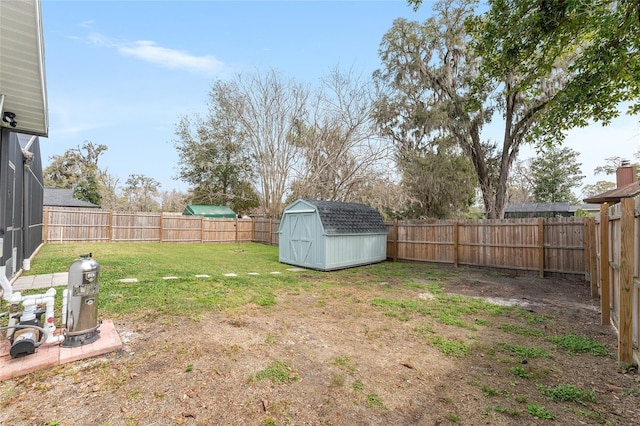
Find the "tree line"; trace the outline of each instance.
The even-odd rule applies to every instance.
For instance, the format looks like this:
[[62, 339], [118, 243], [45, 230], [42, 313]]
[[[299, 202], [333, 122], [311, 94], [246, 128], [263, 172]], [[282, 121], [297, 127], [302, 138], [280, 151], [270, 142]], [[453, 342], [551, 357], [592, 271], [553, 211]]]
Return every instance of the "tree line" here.
[[[273, 218], [280, 216], [285, 206], [298, 197], [367, 203], [391, 218], [464, 217], [475, 203], [487, 218], [502, 218], [508, 202], [578, 202], [573, 192], [583, 181], [577, 152], [561, 146], [567, 131], [594, 121], [607, 124], [619, 114], [620, 104], [628, 105], [630, 115], [639, 112], [638, 48], [640, 43], [640, 7], [636, 1], [556, 0], [492, 0], [479, 12], [477, 0], [442, 0], [434, 4], [432, 16], [422, 22], [396, 19], [379, 44], [380, 68], [369, 77], [336, 66], [315, 87], [289, 78], [274, 69], [240, 74], [212, 83], [206, 114], [182, 117], [175, 127], [174, 145], [178, 154], [176, 178], [191, 185], [187, 194], [160, 192], [157, 180], [141, 175], [130, 175], [124, 186], [96, 164], [106, 146], [89, 142], [58, 157], [45, 170], [45, 185], [73, 188], [78, 197], [109, 208], [181, 210], [186, 203], [227, 205], [239, 213], [259, 212]], [[520, 149], [526, 144], [535, 145], [538, 155], [533, 159], [519, 160]], [[585, 197], [613, 185], [605, 180], [584, 189]], [[597, 172], [610, 175], [618, 158], [612, 157]], [[487, 127], [499, 128], [500, 139], [492, 140]], [[416, 8], [421, 7], [421, 0], [408, 0]]]

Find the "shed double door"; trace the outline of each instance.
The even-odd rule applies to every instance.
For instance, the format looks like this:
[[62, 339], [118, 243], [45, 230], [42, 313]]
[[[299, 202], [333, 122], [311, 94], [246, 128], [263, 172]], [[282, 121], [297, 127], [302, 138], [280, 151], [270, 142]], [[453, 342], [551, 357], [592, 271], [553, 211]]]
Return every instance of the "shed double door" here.
[[314, 231], [313, 233], [315, 214], [295, 214], [286, 216], [289, 221], [290, 236], [289, 243], [290, 252], [292, 259], [296, 264], [305, 265], [313, 263], [313, 259], [309, 258], [312, 252], [313, 240]]

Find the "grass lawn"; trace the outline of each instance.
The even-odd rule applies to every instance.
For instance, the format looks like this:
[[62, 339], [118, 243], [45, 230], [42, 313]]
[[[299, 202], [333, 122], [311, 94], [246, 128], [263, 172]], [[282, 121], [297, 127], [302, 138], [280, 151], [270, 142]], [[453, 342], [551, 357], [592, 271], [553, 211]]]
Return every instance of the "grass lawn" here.
[[[640, 380], [630, 371], [619, 371], [615, 361], [615, 339], [611, 330], [599, 324], [599, 314], [589, 307], [589, 287], [533, 277], [514, 277], [488, 272], [413, 263], [388, 262], [331, 272], [296, 270], [278, 262], [278, 248], [259, 244], [220, 244], [101, 243], [97, 244], [46, 244], [33, 262], [29, 275], [66, 271], [80, 254], [91, 252], [100, 266], [99, 318], [113, 318], [120, 335], [129, 338], [122, 352], [104, 358], [34, 373], [21, 379], [0, 383], [0, 424], [50, 424], [159, 425], [170, 424], [239, 424], [263, 425], [290, 424], [549, 424], [634, 424], [640, 413]], [[488, 303], [483, 296], [525, 298], [525, 290], [532, 290], [530, 302], [549, 297], [554, 302], [525, 309]], [[121, 282], [134, 277], [138, 282]]]
[[[346, 280], [354, 284], [390, 280], [409, 279], [414, 271], [419, 270], [423, 272], [432, 269], [433, 273], [425, 278], [442, 276], [442, 272], [424, 265], [415, 265], [385, 262], [367, 267], [337, 271], [330, 274], [305, 269], [304, 273], [287, 271], [293, 266], [278, 263], [278, 248], [260, 244], [223, 244], [217, 245], [193, 244], [125, 243], [82, 244], [47, 244], [42, 248], [27, 275], [43, 274], [67, 271], [70, 265], [82, 254], [91, 253], [100, 266], [100, 277], [99, 309], [102, 316], [117, 317], [124, 315], [185, 315], [198, 317], [204, 312], [231, 309], [250, 303], [262, 306], [274, 305], [277, 292], [294, 293], [315, 284], [325, 288]], [[139, 282], [120, 282], [128, 278], [136, 278]]]

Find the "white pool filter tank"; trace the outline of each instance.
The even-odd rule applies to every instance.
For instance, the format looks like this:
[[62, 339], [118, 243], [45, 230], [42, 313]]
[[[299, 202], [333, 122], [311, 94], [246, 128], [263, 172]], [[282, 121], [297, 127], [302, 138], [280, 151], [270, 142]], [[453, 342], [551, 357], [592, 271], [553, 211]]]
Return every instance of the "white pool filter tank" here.
[[68, 276], [68, 288], [65, 338], [62, 347], [76, 347], [92, 343], [100, 337], [98, 328], [100, 324], [97, 319], [99, 283], [99, 264], [92, 257], [92, 253], [82, 255], [70, 266]]

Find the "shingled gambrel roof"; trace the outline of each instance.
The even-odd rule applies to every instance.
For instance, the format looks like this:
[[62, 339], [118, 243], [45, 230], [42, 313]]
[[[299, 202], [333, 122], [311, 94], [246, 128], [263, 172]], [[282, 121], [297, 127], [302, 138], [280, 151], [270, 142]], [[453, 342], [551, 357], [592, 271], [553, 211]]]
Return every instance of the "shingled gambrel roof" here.
[[356, 203], [347, 203], [331, 201], [315, 200], [309, 200], [305, 199], [304, 201], [316, 207], [326, 235], [351, 234], [386, 234], [387, 231], [380, 214], [377, 210], [365, 205]]

